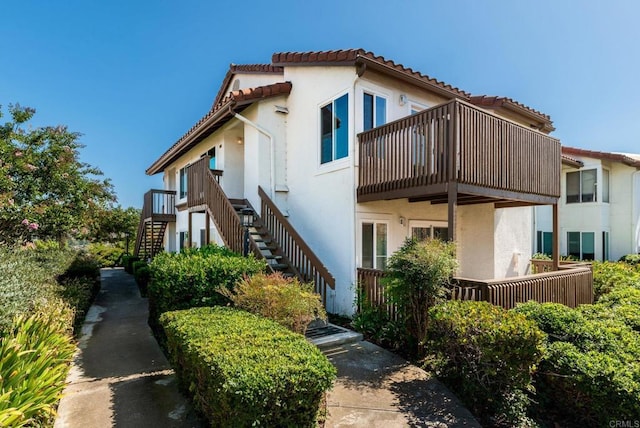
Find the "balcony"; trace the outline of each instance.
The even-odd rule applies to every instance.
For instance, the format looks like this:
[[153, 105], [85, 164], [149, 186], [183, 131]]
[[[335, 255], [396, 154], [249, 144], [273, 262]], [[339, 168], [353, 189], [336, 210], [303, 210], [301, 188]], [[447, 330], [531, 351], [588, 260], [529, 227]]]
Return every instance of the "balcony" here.
[[153, 189], [145, 193], [141, 219], [145, 221], [176, 222], [175, 199], [176, 192], [174, 191]]
[[561, 148], [558, 140], [536, 130], [527, 128], [460, 100], [453, 100], [446, 103], [359, 134], [359, 185], [357, 191], [358, 202], [405, 198], [413, 202], [428, 200], [434, 203], [450, 203], [453, 194], [456, 204], [468, 204], [489, 202], [511, 204], [555, 204], [560, 195]]

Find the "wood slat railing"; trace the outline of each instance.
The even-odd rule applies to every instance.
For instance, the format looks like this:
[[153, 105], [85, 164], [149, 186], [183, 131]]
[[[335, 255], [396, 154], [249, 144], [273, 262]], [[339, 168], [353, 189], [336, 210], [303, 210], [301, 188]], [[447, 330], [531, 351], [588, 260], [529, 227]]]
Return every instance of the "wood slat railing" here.
[[[551, 272], [555, 270], [552, 260], [531, 259], [531, 268], [532, 273], [540, 273]], [[589, 263], [573, 261], [565, 260], [561, 260], [559, 268], [564, 269], [575, 267], [583, 267], [590, 266]]]
[[[516, 304], [533, 300], [540, 302], [553, 302], [575, 307], [581, 304], [593, 303], [593, 275], [590, 267], [580, 266], [571, 266], [559, 271], [497, 280], [479, 280], [460, 278], [454, 278], [455, 282], [452, 288], [451, 299], [462, 300], [487, 301], [495, 305], [510, 309], [516, 306]], [[388, 304], [388, 300], [380, 280], [384, 275], [383, 271], [359, 268], [357, 271], [358, 285], [365, 297], [375, 306], [381, 306], [385, 308], [390, 316], [396, 316], [397, 309]]]
[[134, 251], [134, 255], [138, 256], [143, 244], [145, 232], [145, 222], [154, 221], [168, 222], [175, 221], [176, 212], [175, 205], [175, 200], [176, 192], [170, 190], [152, 189], [144, 194], [143, 202]]
[[326, 307], [327, 288], [335, 289], [335, 279], [317, 256], [264, 191], [260, 186], [258, 191], [261, 202], [261, 219], [263, 226], [267, 229], [273, 240], [287, 260], [302, 277], [303, 281], [313, 281], [315, 285], [315, 291], [321, 295]]
[[[236, 253], [242, 254], [244, 250], [244, 243], [245, 231], [240, 218], [218, 182], [217, 175], [212, 172], [209, 167], [209, 157], [205, 156], [190, 165], [187, 171], [187, 208], [202, 208], [208, 211], [216, 226], [226, 246]], [[255, 241], [249, 236], [250, 250], [259, 258], [263, 257]]]
[[454, 181], [461, 184], [512, 192], [556, 198], [560, 196], [561, 149], [559, 140], [500, 117], [461, 100], [453, 100], [446, 103], [359, 134], [359, 179], [358, 196], [360, 200], [367, 200], [365, 195], [385, 194], [385, 197], [392, 197], [392, 192], [433, 185], [441, 185]]

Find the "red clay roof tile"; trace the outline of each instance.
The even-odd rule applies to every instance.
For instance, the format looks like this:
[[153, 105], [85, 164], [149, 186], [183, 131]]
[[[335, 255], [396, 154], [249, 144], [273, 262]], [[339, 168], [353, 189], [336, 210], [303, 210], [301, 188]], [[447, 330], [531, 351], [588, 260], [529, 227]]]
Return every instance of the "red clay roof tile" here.
[[562, 154], [569, 156], [577, 156], [588, 157], [596, 159], [607, 160], [622, 163], [631, 167], [640, 168], [640, 160], [622, 153], [615, 153], [596, 151], [564, 146], [562, 148]]

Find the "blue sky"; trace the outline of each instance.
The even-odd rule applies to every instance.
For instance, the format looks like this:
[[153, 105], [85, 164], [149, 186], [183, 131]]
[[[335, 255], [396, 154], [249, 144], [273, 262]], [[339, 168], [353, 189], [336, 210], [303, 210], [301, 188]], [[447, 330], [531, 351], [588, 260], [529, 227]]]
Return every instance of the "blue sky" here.
[[0, 104], [18, 103], [38, 109], [34, 125], [67, 124], [71, 130], [83, 133], [83, 160], [102, 169], [113, 181], [122, 206], [141, 206], [144, 191], [161, 186], [161, 176], [147, 177], [143, 171], [208, 110], [229, 64], [269, 62], [273, 52], [365, 48], [474, 94], [508, 96], [552, 116], [556, 127], [554, 134], [565, 145], [604, 151], [640, 152], [640, 25], [640, 1], [570, 1], [566, 0], [510, 1], [434, 1], [324, 0], [320, 2], [286, 1], [112, 0], [106, 2], [25, 0], [3, 2], [0, 18]]

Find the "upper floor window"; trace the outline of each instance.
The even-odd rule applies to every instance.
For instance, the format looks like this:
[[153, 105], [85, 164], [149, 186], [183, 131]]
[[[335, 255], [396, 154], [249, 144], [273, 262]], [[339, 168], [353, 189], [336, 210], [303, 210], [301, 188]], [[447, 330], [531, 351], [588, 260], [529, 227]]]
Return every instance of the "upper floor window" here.
[[216, 148], [214, 147], [212, 148], [202, 155], [202, 157], [206, 156], [210, 156], [209, 167], [210, 169], [215, 170], [216, 168]]
[[321, 107], [321, 165], [339, 159], [344, 158], [348, 156], [348, 125], [349, 121], [348, 114], [348, 94], [346, 94]]
[[364, 92], [363, 97], [363, 129], [364, 131], [386, 124], [386, 99], [380, 96]]
[[181, 168], [179, 172], [180, 176], [179, 183], [179, 194], [181, 199], [186, 197], [187, 195], [187, 170], [188, 166], [184, 166], [186, 167]]
[[597, 201], [597, 169], [591, 169], [574, 172], [568, 172], [566, 176], [566, 203], [595, 202]]

